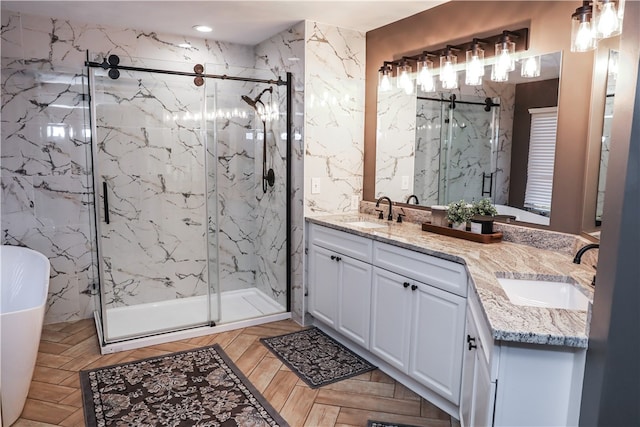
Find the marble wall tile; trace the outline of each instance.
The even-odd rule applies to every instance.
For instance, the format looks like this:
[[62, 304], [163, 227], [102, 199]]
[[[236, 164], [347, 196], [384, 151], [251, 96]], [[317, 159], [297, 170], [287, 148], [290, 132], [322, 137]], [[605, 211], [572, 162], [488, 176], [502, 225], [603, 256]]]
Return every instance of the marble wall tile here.
[[14, 13], [3, 10], [1, 16], [0, 15], [1, 25], [0, 35], [2, 46], [2, 67], [6, 66], [5, 58], [20, 59], [22, 54], [22, 44], [21, 19], [19, 14]]
[[110, 26], [96, 25], [22, 14], [23, 59], [29, 63], [40, 64], [40, 68], [48, 68], [63, 63], [82, 64], [86, 58], [86, 50], [103, 57], [112, 53], [118, 54], [122, 60], [132, 62], [139, 66], [146, 65], [150, 66], [156, 61], [172, 61], [180, 70], [191, 71], [194, 64], [208, 62], [218, 64], [225, 68], [232, 65], [250, 68], [254, 65], [253, 47], [205, 39], [189, 38], [190, 48], [183, 48], [178, 45], [187, 41], [184, 37], [163, 34], [156, 32], [147, 32]]
[[[351, 210], [351, 203], [345, 202], [355, 196], [361, 199], [362, 186], [357, 186], [355, 181], [361, 180], [363, 172], [364, 82], [365, 48], [365, 37], [363, 33], [313, 22], [307, 22], [305, 33], [305, 184], [305, 214], [328, 212], [342, 212]], [[313, 194], [309, 191], [312, 177], [320, 180], [321, 194]]]
[[28, 213], [33, 214], [35, 206], [35, 194], [34, 190], [33, 177], [21, 175], [9, 172], [5, 173], [0, 174], [0, 183], [2, 203], [0, 212], [3, 217], [13, 214]]
[[[87, 164], [88, 146], [85, 136], [84, 116], [86, 111], [86, 103], [82, 97], [84, 81], [79, 71], [61, 67], [56, 74], [36, 69], [19, 61], [3, 60], [2, 85], [2, 156], [0, 163], [2, 170], [2, 216], [3, 244], [24, 245], [39, 251], [49, 258], [51, 263], [51, 276], [45, 321], [64, 321], [90, 316], [91, 294], [95, 277], [90, 236], [91, 188]], [[22, 32], [20, 26], [3, 32], [2, 47], [11, 36], [10, 31]], [[17, 54], [16, 49], [9, 49], [10, 53]]]

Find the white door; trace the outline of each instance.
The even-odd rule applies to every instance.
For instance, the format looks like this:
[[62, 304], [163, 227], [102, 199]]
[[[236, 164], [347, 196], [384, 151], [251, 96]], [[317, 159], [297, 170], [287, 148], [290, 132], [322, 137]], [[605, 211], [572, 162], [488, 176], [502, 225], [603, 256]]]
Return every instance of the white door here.
[[353, 341], [368, 349], [369, 345], [370, 317], [371, 307], [371, 289], [372, 269], [371, 265], [355, 259], [339, 255], [337, 260], [340, 265], [338, 296], [338, 330]]
[[311, 314], [317, 319], [334, 328], [337, 328], [338, 296], [339, 264], [336, 260], [336, 254], [326, 249], [312, 244], [309, 259], [309, 302]]
[[374, 266], [373, 270], [372, 291], [371, 341], [370, 348], [372, 352], [403, 372], [407, 374], [409, 357], [409, 345], [411, 321], [411, 311], [412, 307], [411, 300], [412, 294], [409, 279]]
[[462, 373], [462, 353], [464, 342], [464, 333], [466, 305], [466, 299], [442, 290], [417, 282], [417, 287], [412, 291], [413, 309], [411, 351], [409, 375], [456, 405], [459, 403], [461, 375]]

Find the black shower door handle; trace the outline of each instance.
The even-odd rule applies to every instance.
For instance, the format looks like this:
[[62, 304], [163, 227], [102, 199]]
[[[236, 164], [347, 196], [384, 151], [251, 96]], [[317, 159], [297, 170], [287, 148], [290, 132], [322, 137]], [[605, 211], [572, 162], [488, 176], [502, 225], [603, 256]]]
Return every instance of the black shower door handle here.
[[108, 201], [107, 184], [106, 182], [103, 182], [103, 199], [104, 213], [104, 217], [106, 224], [110, 224], [109, 213], [109, 205]]
[[[482, 177], [482, 183], [481, 196], [483, 196], [487, 195], [490, 197], [492, 196], [493, 178], [494, 173], [492, 172], [489, 174], [483, 172]], [[486, 189], [485, 191], [485, 186], [487, 178], [489, 179], [488, 192]]]

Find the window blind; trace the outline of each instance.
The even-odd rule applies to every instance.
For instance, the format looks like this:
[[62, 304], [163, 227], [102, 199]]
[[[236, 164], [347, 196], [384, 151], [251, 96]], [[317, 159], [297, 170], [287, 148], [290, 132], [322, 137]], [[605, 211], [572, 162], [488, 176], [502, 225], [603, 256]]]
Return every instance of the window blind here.
[[525, 207], [548, 212], [550, 211], [553, 179], [557, 124], [557, 107], [529, 109], [531, 120], [529, 150], [527, 172], [527, 180], [525, 192]]

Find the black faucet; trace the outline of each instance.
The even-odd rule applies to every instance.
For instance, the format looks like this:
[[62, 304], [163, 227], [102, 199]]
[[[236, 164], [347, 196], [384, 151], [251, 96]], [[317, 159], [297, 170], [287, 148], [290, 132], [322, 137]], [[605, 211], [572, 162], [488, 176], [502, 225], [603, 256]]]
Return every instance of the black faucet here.
[[415, 204], [418, 205], [419, 205], [419, 201], [416, 195], [414, 193], [407, 198], [406, 204], [410, 204], [410, 202], [413, 198], [415, 200]]
[[599, 244], [587, 244], [578, 250], [573, 260], [573, 263], [577, 264], [581, 264], [581, 259], [584, 253], [589, 250], [592, 249], [597, 249], [599, 248]]
[[390, 221], [393, 220], [392, 207], [392, 202], [390, 198], [386, 196], [382, 196], [377, 200], [376, 207], [379, 207], [381, 201], [386, 199], [388, 201], [389, 205], [389, 209], [387, 219], [388, 220]]

